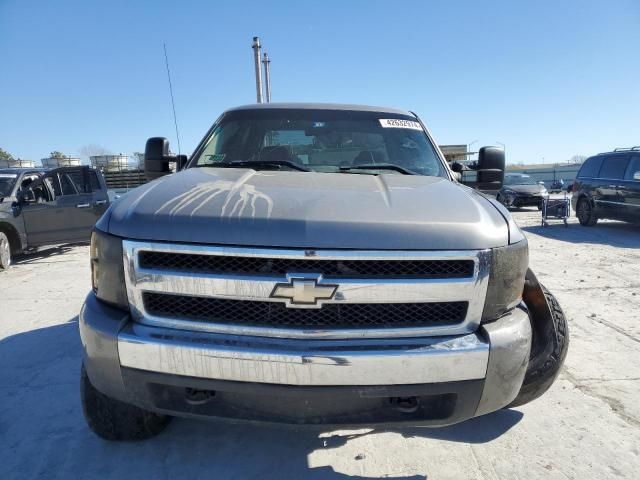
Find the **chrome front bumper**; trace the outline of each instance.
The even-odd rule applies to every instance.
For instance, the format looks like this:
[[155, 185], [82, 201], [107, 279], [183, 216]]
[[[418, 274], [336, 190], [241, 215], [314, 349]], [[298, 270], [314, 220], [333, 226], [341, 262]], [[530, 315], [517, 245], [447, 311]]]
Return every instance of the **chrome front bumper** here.
[[[371, 388], [414, 388], [427, 385], [442, 387], [468, 381], [477, 385], [471, 413], [456, 417], [456, 421], [497, 410], [509, 404], [518, 393], [527, 368], [531, 342], [531, 327], [528, 315], [524, 310], [518, 309], [492, 323], [483, 326], [475, 333], [452, 337], [437, 337], [382, 339], [312, 340], [245, 337], [153, 327], [137, 324], [121, 312], [105, 306], [90, 293], [80, 315], [80, 330], [85, 352], [85, 365], [91, 381], [97, 389], [114, 398], [154, 409], [154, 403], [126, 378], [125, 372], [137, 372], [136, 386], [147, 375], [149, 385], [156, 385], [152, 377], [174, 378], [182, 385], [197, 384], [207, 381], [219, 381], [237, 385], [262, 385], [294, 390], [310, 388], [327, 389], [344, 387]], [[167, 406], [158, 409], [167, 413]]]
[[376, 385], [419, 384], [484, 378], [489, 356], [489, 343], [476, 334], [453, 337], [430, 337], [417, 339], [353, 340], [346, 341], [282, 339], [234, 336], [158, 328], [131, 323], [118, 334], [118, 347], [120, 362], [123, 367], [175, 375], [236, 381], [303, 386]]

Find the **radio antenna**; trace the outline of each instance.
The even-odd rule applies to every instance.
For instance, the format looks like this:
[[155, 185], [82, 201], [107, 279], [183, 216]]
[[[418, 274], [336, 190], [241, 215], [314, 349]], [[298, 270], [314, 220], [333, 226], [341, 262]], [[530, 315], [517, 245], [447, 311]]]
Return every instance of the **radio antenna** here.
[[174, 122], [176, 132], [176, 136], [178, 145], [178, 154], [181, 155], [181, 150], [179, 132], [176, 113], [173, 93], [169, 65], [167, 51], [166, 47], [166, 43], [163, 43], [165, 60], [166, 67], [168, 79], [169, 89], [172, 108], [173, 112]]

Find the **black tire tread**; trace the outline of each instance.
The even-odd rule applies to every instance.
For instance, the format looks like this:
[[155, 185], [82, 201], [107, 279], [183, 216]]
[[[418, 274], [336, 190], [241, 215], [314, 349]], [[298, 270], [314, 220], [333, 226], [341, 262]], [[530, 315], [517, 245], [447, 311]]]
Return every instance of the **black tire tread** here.
[[[593, 213], [593, 209], [589, 204], [590, 212], [588, 219], [584, 222], [580, 215], [576, 215], [579, 221], [582, 226], [595, 226], [598, 220], [597, 216]], [[579, 200], [576, 206], [576, 210], [580, 209], [580, 204], [584, 202], [589, 203], [589, 198], [584, 197]]]
[[545, 361], [538, 369], [531, 371], [527, 371], [523, 384], [517, 397], [508, 407], [515, 407], [526, 404], [542, 395], [548, 390], [555, 380], [558, 375], [566, 357], [568, 351], [569, 341], [569, 334], [567, 320], [555, 296], [548, 291], [541, 283], [540, 285], [551, 309], [556, 335], [556, 340], [554, 348]]
[[11, 257], [13, 250], [13, 245], [12, 245], [8, 235], [2, 231], [0, 231], [0, 235], [9, 245], [9, 263], [6, 265], [4, 265], [1, 258], [0, 259], [0, 271], [5, 270], [6, 270], [10, 267], [11, 263]]
[[101, 438], [112, 441], [132, 441], [148, 439], [157, 435], [165, 429], [172, 417], [153, 413], [140, 408], [111, 398], [98, 391], [91, 383], [83, 365], [81, 373], [81, 402], [85, 419], [90, 429]]

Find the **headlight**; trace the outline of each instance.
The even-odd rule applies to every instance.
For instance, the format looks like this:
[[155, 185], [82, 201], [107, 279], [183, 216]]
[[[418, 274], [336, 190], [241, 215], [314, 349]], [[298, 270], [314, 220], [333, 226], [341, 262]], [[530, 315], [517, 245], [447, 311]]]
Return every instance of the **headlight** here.
[[487, 323], [498, 318], [516, 306], [521, 301], [525, 277], [528, 266], [528, 247], [527, 240], [525, 239], [517, 243], [505, 247], [495, 248], [492, 251], [491, 267], [486, 298], [481, 322]]
[[129, 308], [126, 290], [124, 272], [122, 242], [120, 238], [107, 234], [94, 228], [91, 238], [90, 256], [91, 260], [92, 288], [97, 298], [115, 307], [126, 310]]

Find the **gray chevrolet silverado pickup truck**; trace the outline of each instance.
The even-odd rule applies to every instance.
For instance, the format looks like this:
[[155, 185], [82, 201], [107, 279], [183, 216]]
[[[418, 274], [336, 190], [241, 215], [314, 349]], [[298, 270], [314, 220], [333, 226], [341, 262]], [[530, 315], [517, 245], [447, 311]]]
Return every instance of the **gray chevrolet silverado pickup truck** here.
[[[173, 416], [215, 417], [296, 424], [372, 425], [380, 424], [447, 425], [536, 399], [554, 383], [568, 348], [567, 323], [558, 303], [528, 268], [527, 240], [502, 204], [476, 190], [499, 190], [504, 174], [504, 151], [493, 146], [480, 149], [474, 188], [462, 184], [459, 173], [450, 169], [427, 129], [415, 114], [394, 109], [346, 105], [262, 104], [231, 109], [219, 117], [190, 158], [171, 155], [166, 138], [148, 139], [144, 167], [152, 181], [116, 201], [96, 224], [91, 243], [92, 289], [82, 309], [79, 323], [84, 352], [80, 393], [87, 423], [96, 434], [110, 440], [141, 439], [159, 433]], [[178, 173], [171, 174], [169, 163], [177, 164]]]
[[95, 223], [107, 209], [109, 202], [105, 179], [99, 171], [86, 166], [74, 166], [49, 169], [23, 168], [8, 168], [0, 169], [0, 271], [9, 268], [13, 257], [31, 249], [53, 244], [84, 242], [89, 240]]

